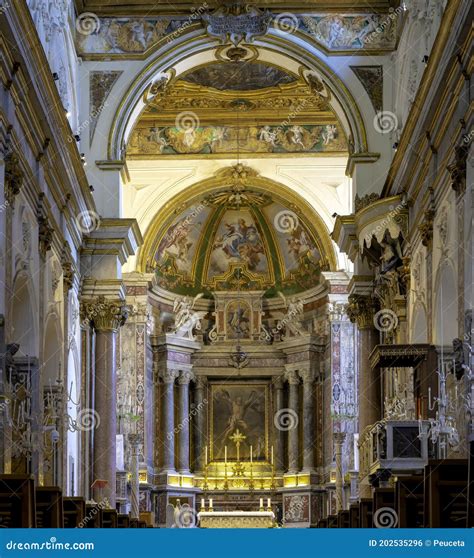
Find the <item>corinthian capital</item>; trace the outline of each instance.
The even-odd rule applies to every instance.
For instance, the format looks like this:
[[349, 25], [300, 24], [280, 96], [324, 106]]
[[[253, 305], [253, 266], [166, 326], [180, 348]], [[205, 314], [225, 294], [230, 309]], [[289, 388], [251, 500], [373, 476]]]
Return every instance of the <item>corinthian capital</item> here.
[[5, 157], [5, 198], [9, 206], [12, 205], [16, 196], [20, 192], [23, 182], [23, 172], [21, 169], [18, 157], [14, 152], [10, 152]]
[[366, 295], [353, 294], [349, 296], [349, 303], [347, 309], [347, 315], [352, 323], [357, 323], [358, 329], [366, 329], [374, 327], [373, 319], [376, 309], [376, 303], [372, 296]]
[[312, 384], [314, 380], [314, 372], [310, 369], [309, 368], [305, 369], [299, 370], [299, 375], [303, 381], [304, 384]]
[[167, 369], [167, 368], [160, 371], [159, 375], [162, 380], [165, 384], [173, 384], [178, 375], [178, 371], [173, 369]]
[[92, 323], [95, 330], [103, 332], [116, 332], [120, 326], [124, 324], [127, 318], [127, 312], [125, 304], [119, 300], [110, 300], [101, 295], [95, 299], [83, 303], [83, 313], [86, 319], [87, 319]]
[[189, 385], [190, 381], [194, 380], [194, 374], [190, 371], [182, 371], [179, 376], [178, 379], [178, 383], [181, 385]]
[[286, 371], [285, 373], [285, 377], [289, 384], [292, 385], [298, 385], [300, 380], [298, 374], [295, 370], [290, 370], [292, 371]]

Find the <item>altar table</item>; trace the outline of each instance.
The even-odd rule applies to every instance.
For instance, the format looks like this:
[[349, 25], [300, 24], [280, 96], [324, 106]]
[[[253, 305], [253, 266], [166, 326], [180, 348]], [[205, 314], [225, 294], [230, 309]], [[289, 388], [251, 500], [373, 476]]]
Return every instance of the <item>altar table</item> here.
[[204, 528], [271, 528], [275, 526], [275, 516], [273, 511], [203, 511], [198, 513], [199, 523], [199, 527]]

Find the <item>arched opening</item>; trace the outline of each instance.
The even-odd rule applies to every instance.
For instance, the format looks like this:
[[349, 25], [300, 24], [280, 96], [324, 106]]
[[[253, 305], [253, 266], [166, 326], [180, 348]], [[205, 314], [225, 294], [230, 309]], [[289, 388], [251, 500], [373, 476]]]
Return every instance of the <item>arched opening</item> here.
[[13, 295], [10, 304], [11, 304], [12, 336], [11, 341], [20, 344], [20, 354], [31, 356], [38, 356], [39, 347], [38, 346], [38, 339], [35, 322], [32, 318], [35, 311], [35, 307], [33, 303], [34, 298], [30, 286], [29, 278], [27, 274], [19, 273], [14, 282]]

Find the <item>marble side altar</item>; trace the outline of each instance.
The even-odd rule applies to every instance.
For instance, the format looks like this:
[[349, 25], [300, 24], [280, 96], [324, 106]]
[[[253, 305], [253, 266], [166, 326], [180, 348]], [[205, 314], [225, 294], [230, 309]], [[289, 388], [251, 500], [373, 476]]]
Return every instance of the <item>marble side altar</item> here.
[[273, 528], [275, 525], [275, 516], [273, 511], [203, 511], [198, 514], [200, 528]]

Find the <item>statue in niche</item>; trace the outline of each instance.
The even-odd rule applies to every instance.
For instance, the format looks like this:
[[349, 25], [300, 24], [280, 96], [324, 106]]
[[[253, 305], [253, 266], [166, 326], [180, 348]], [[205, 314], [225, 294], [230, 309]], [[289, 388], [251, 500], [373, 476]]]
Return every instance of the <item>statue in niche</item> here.
[[193, 309], [195, 304], [198, 299], [202, 298], [203, 294], [202, 292], [193, 298], [190, 296], [177, 297], [174, 302], [173, 310], [175, 313], [175, 323], [173, 331], [176, 335], [193, 340], [195, 339], [193, 333], [194, 329], [201, 330], [201, 321], [204, 317], [206, 313], [205, 311], [196, 311]]

